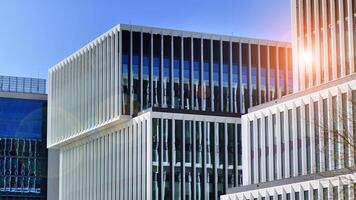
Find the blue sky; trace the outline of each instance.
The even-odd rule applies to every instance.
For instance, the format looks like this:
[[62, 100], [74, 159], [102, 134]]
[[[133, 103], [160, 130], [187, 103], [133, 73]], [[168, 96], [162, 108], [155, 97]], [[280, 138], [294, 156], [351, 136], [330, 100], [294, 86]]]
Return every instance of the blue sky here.
[[287, 41], [291, 40], [290, 15], [290, 0], [207, 0], [203, 1], [193, 0], [148, 0], [144, 1], [132, 0], [51, 0], [33, 0], [29, 1], [21, 0], [0, 1], [0, 75], [25, 76], [47, 78], [47, 70], [52, 66], [101, 34], [117, 24], [122, 23], [178, 29], [192, 31], [222, 34]]

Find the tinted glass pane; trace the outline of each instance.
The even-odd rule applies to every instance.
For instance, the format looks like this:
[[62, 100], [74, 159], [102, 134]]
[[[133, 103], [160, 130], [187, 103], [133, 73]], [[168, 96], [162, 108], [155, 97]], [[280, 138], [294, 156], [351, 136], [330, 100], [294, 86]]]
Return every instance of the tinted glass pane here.
[[181, 94], [182, 96], [181, 89], [181, 73], [182, 69], [181, 64], [181, 49], [182, 51], [181, 44], [181, 38], [179, 37], [174, 37], [174, 65], [173, 63], [174, 70], [173, 74], [174, 78], [174, 108], [181, 108], [182, 106], [182, 101]]
[[130, 114], [130, 32], [126, 31], [123, 31], [122, 36], [122, 85], [122, 112], [125, 116]]
[[204, 40], [203, 43], [203, 88], [203, 106], [205, 106], [205, 109], [209, 111], [213, 110], [212, 109], [211, 100], [212, 102], [211, 95], [211, 82], [210, 84], [211, 76], [211, 41], [209, 40]]
[[44, 123], [46, 119], [45, 113], [45, 109], [46, 103], [43, 101], [28, 100], [14, 99], [0, 98], [0, 138], [24, 138], [41, 139], [44, 135], [45, 128]]
[[171, 45], [172, 39], [171, 41], [171, 36], [164, 36], [164, 38], [163, 43], [164, 41], [163, 50], [164, 48], [163, 55], [163, 106], [166, 107], [171, 107]]
[[233, 112], [240, 112], [240, 106], [239, 101], [240, 103], [239, 84], [239, 65], [240, 61], [239, 54], [240, 56], [239, 47], [239, 43], [232, 42], [232, 67], [231, 71], [232, 71], [231, 77], [232, 83], [231, 88], [232, 86], [232, 98], [233, 108]]
[[146, 109], [151, 106], [151, 82], [150, 84], [151, 78], [151, 35], [146, 33], [144, 33], [143, 36], [143, 67], [142, 71], [143, 77], [142, 76], [143, 82], [143, 89], [142, 87], [143, 95], [143, 109]]
[[242, 44], [242, 71], [241, 90], [240, 92], [242, 101], [241, 103], [242, 109], [242, 113], [246, 113], [249, 107], [249, 94], [248, 85], [249, 77], [248, 73], [249, 59], [249, 48], [248, 44]]

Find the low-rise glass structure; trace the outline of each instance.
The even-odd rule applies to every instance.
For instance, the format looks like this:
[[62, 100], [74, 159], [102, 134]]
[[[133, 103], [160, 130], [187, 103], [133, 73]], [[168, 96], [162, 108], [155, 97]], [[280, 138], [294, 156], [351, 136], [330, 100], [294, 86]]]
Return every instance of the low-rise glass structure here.
[[[17, 87], [19, 90], [0, 91], [0, 199], [47, 199], [47, 156], [48, 154], [46, 146], [47, 120], [47, 95], [38, 91], [31, 93], [31, 89], [24, 94], [22, 89]], [[10, 80], [16, 80], [17, 78], [11, 77]], [[9, 88], [16, 88], [10, 84]], [[41, 82], [41, 79], [36, 82]]]

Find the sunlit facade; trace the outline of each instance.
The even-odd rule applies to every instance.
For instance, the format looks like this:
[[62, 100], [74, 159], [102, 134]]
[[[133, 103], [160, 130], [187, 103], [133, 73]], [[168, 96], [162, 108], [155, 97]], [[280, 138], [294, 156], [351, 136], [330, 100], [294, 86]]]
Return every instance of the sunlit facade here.
[[187, 199], [217, 199], [231, 187], [242, 185], [241, 124], [240, 116], [253, 106], [276, 99], [293, 91], [291, 48], [289, 43], [165, 29], [126, 25], [118, 25], [49, 70], [49, 130], [47, 146], [51, 149], [60, 149], [60, 199]]
[[231, 189], [220, 199], [296, 199], [356, 199], [355, 159], [356, 133], [356, 75], [354, 55], [355, 50], [354, 39], [356, 32], [354, 15], [355, 15], [356, 2], [352, 0], [340, 0], [336, 1], [320, 0], [292, 0], [292, 13], [294, 69], [293, 76], [295, 93], [281, 98], [273, 102], [269, 102], [249, 109], [249, 113], [242, 116], [242, 127], [243, 187]]

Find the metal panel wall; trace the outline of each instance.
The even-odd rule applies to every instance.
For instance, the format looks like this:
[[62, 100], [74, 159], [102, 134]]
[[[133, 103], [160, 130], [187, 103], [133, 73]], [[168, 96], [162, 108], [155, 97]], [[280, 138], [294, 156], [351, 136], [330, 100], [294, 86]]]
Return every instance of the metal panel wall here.
[[150, 114], [145, 114], [130, 121], [99, 132], [94, 136], [62, 148], [60, 154], [61, 158], [60, 162], [60, 199], [70, 200], [71, 199], [79, 200], [96, 199], [150, 199], [150, 173], [148, 165], [150, 157], [150, 145], [147, 143], [152, 140], [148, 139], [151, 121]]
[[[301, 95], [296, 94], [288, 99], [279, 103], [271, 104], [247, 114], [242, 117], [243, 146], [243, 161], [244, 185], [255, 184], [262, 182], [316, 173], [326, 171], [341, 169], [355, 166], [354, 137], [355, 133], [356, 89], [355, 75], [338, 84], [328, 84], [328, 87], [324, 87], [312, 93]], [[269, 157], [269, 163], [266, 163], [270, 169], [267, 175], [270, 179], [266, 179], [266, 174], [260, 172], [259, 168], [261, 163], [265, 163], [265, 157]], [[260, 137], [261, 146], [257, 148], [258, 141], [251, 143], [251, 139], [255, 139]], [[257, 129], [256, 126], [265, 127], [267, 122], [268, 130]], [[257, 154], [252, 155], [250, 152], [260, 152], [262, 153], [258, 158]], [[272, 162], [275, 155], [278, 162]], [[261, 150], [269, 148], [269, 153]], [[268, 134], [268, 141], [263, 140]], [[273, 123], [273, 115], [277, 121]], [[254, 126], [249, 126], [251, 122]], [[273, 174], [277, 172], [277, 177]]]
[[110, 31], [68, 58], [49, 70], [49, 121], [49, 134], [47, 144], [50, 146], [68, 139], [114, 120], [119, 115], [118, 108], [119, 89], [118, 80], [118, 60], [119, 56], [118, 45], [119, 31], [115, 29]]

